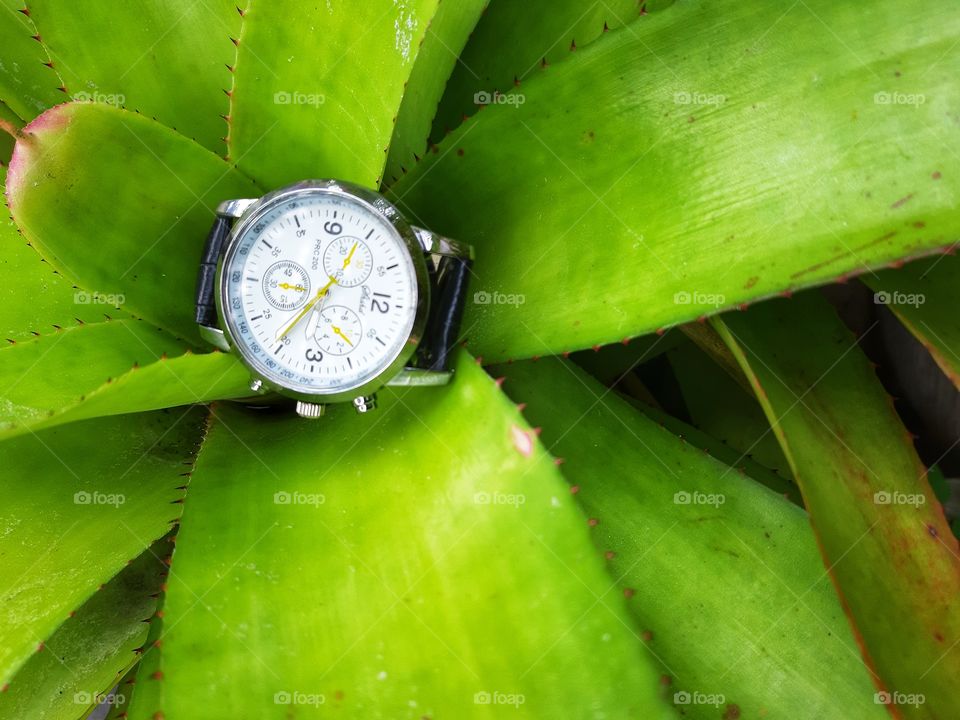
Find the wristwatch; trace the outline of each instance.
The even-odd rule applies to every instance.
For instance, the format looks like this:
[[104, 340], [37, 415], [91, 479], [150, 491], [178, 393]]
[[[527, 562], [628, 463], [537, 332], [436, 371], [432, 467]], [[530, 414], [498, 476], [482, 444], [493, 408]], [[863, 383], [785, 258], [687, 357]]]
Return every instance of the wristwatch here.
[[375, 191], [337, 180], [307, 180], [277, 190], [257, 199], [233, 199], [220, 204], [201, 257], [196, 294], [196, 318], [202, 338], [222, 350], [235, 353], [250, 371], [252, 392], [283, 396], [296, 401], [296, 411], [301, 417], [320, 418], [327, 403], [351, 402], [359, 413], [376, 408], [375, 392], [385, 385], [430, 386], [447, 384], [453, 375], [448, 363], [458, 336], [473, 255], [471, 247], [409, 224], [397, 208]]

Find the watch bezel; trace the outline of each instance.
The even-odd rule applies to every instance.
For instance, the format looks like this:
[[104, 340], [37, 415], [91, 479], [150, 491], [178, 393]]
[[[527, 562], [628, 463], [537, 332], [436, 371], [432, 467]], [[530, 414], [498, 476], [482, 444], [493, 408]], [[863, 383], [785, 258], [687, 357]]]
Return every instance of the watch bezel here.
[[[216, 277], [216, 307], [219, 323], [227, 343], [251, 374], [252, 380], [260, 380], [263, 391], [271, 391], [289, 398], [315, 403], [333, 403], [350, 401], [359, 396], [372, 395], [400, 373], [411, 359], [422, 339], [429, 313], [430, 297], [430, 285], [426, 254], [414, 230], [395, 206], [375, 191], [344, 181], [327, 179], [323, 180], [306, 180], [280, 188], [265, 195], [248, 207], [234, 224], [227, 238], [217, 266]], [[350, 199], [383, 218], [399, 236], [411, 259], [415, 271], [416, 287], [416, 304], [411, 331], [392, 360], [377, 375], [362, 383], [331, 391], [319, 390], [311, 392], [299, 386], [295, 388], [285, 385], [282, 379], [265, 374], [247, 358], [242, 348], [234, 339], [234, 331], [224, 311], [227, 304], [227, 284], [224, 277], [224, 268], [229, 265], [238, 246], [238, 240], [247, 230], [278, 205], [300, 195], [312, 195], [317, 193]]]

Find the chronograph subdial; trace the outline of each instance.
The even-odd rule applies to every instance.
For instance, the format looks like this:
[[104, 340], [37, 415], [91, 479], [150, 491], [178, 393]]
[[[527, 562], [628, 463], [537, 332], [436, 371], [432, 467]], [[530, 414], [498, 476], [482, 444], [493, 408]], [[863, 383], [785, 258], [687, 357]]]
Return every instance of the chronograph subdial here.
[[264, 296], [273, 307], [283, 311], [295, 310], [302, 306], [310, 296], [311, 285], [309, 276], [305, 268], [292, 261], [284, 260], [271, 265], [264, 275], [262, 283]]
[[346, 355], [353, 351], [362, 340], [362, 327], [361, 320], [354, 311], [344, 306], [334, 305], [321, 309], [317, 313], [317, 323], [314, 332], [314, 338], [323, 352], [338, 356]]
[[368, 246], [361, 240], [355, 237], [343, 236], [332, 241], [325, 250], [323, 257], [324, 270], [332, 277], [336, 278], [338, 284], [343, 287], [355, 287], [361, 284], [369, 277], [373, 264], [372, 254]]

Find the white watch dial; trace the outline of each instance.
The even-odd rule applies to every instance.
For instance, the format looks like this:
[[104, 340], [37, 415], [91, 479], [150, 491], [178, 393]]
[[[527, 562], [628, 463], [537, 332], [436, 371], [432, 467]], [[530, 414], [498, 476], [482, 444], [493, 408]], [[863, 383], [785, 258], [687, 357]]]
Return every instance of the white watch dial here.
[[391, 223], [361, 201], [318, 189], [294, 193], [267, 207], [232, 244], [224, 261], [222, 312], [237, 350], [257, 371], [279, 387], [308, 394], [336, 394], [362, 386], [380, 375], [401, 353], [415, 322], [418, 294], [416, 268], [405, 243]]

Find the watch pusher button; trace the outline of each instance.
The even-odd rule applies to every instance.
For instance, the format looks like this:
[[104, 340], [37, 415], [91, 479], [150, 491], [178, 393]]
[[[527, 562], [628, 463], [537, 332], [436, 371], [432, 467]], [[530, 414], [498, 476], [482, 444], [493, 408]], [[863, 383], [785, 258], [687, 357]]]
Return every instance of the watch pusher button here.
[[355, 410], [359, 413], [366, 413], [376, 409], [377, 407], [377, 402], [376, 395], [372, 395], [370, 396], [360, 396], [354, 399], [353, 403]]
[[255, 379], [251, 379], [249, 387], [251, 391], [259, 393], [263, 388], [263, 384], [262, 380], [253, 378]]
[[301, 401], [298, 401], [296, 405], [296, 413], [301, 417], [311, 419], [316, 419], [322, 417], [325, 411], [325, 406], [321, 404], [309, 403]]

